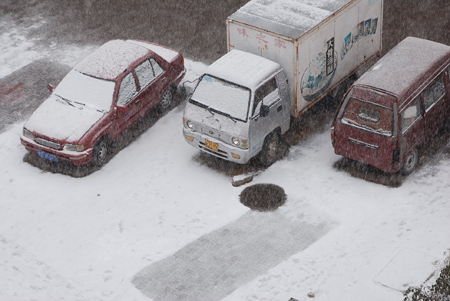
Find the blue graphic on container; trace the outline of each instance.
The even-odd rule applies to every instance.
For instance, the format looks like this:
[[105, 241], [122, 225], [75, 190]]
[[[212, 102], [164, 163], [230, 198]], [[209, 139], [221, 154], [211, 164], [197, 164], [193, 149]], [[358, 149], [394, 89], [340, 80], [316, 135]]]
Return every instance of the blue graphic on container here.
[[344, 43], [340, 55], [343, 60], [346, 55], [358, 41], [365, 37], [375, 34], [377, 30], [378, 18], [374, 18], [370, 19], [360, 22], [355, 28], [354, 32], [350, 32], [344, 39]]
[[303, 73], [300, 85], [301, 93], [304, 99], [309, 102], [315, 99], [329, 87], [333, 79], [337, 67], [338, 59], [337, 53], [334, 46], [335, 45], [334, 36], [324, 44], [323, 50], [319, 53], [315, 59], [311, 61], [309, 67]]

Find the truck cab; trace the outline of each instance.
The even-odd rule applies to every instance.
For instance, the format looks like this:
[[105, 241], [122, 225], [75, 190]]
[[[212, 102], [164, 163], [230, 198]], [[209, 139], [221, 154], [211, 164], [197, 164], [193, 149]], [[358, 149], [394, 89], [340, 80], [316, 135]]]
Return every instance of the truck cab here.
[[283, 68], [278, 64], [262, 57], [234, 49], [212, 64], [205, 73], [198, 80], [197, 85], [187, 101], [183, 118], [183, 133], [186, 141], [193, 146], [204, 152], [223, 159], [245, 165], [252, 157], [258, 156], [262, 164], [268, 166], [275, 161], [280, 135], [284, 134], [289, 128], [291, 103], [287, 81]]

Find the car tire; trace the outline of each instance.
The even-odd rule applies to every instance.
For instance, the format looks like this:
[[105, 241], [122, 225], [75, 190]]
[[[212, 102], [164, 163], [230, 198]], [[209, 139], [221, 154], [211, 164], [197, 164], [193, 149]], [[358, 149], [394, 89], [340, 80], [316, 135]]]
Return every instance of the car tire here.
[[107, 155], [109, 150], [109, 146], [106, 139], [100, 139], [96, 144], [94, 147], [91, 161], [93, 165], [99, 167], [104, 165], [105, 164]]
[[280, 143], [280, 139], [279, 134], [275, 131], [266, 136], [266, 137], [264, 141], [262, 149], [259, 156], [259, 160], [262, 165], [266, 167], [268, 167], [274, 163], [278, 158], [278, 155]]
[[406, 159], [401, 169], [401, 173], [404, 175], [408, 175], [412, 173], [415, 169], [416, 168], [419, 161], [419, 156], [417, 148], [416, 148], [410, 152], [406, 158]]
[[173, 103], [175, 91], [173, 87], [174, 86], [169, 86], [163, 93], [160, 98], [160, 101], [158, 107], [159, 112], [163, 113], [169, 110], [171, 107]]

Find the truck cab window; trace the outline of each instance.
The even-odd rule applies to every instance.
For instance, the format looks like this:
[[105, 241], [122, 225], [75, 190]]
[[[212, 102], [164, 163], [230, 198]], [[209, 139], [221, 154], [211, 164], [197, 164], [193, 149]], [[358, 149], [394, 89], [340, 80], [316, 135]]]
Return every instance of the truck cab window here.
[[425, 111], [427, 111], [444, 96], [445, 92], [445, 90], [444, 79], [442, 75], [423, 93]]
[[[278, 87], [276, 81], [274, 76], [273, 78], [268, 81], [258, 88], [255, 93], [255, 96], [252, 113], [253, 116], [259, 113], [257, 109], [258, 106], [262, 100], [263, 100], [269, 95], [278, 90]], [[271, 103], [272, 99], [268, 99], [263, 103], [267, 105]]]
[[401, 114], [401, 121], [402, 133], [405, 133], [414, 123], [421, 115], [421, 102], [420, 97], [417, 97]]

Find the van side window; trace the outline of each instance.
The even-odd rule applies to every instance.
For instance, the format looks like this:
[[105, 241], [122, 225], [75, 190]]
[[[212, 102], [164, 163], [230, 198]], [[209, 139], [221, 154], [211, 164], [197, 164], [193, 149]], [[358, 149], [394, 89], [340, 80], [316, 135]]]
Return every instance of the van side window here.
[[405, 133], [417, 119], [421, 116], [421, 100], [419, 95], [401, 114], [401, 119], [402, 133]]
[[[278, 89], [275, 77], [270, 80], [257, 89], [255, 93], [255, 97], [253, 106], [252, 115], [253, 116], [257, 113], [259, 113], [259, 111], [257, 112], [257, 108], [261, 100], [265, 99], [268, 95], [272, 93]], [[268, 105], [271, 103], [266, 103], [264, 103]], [[269, 102], [271, 100], [273, 99], [269, 99]]]
[[442, 74], [423, 94], [424, 101], [425, 111], [427, 111], [444, 96], [445, 92], [444, 80]]

